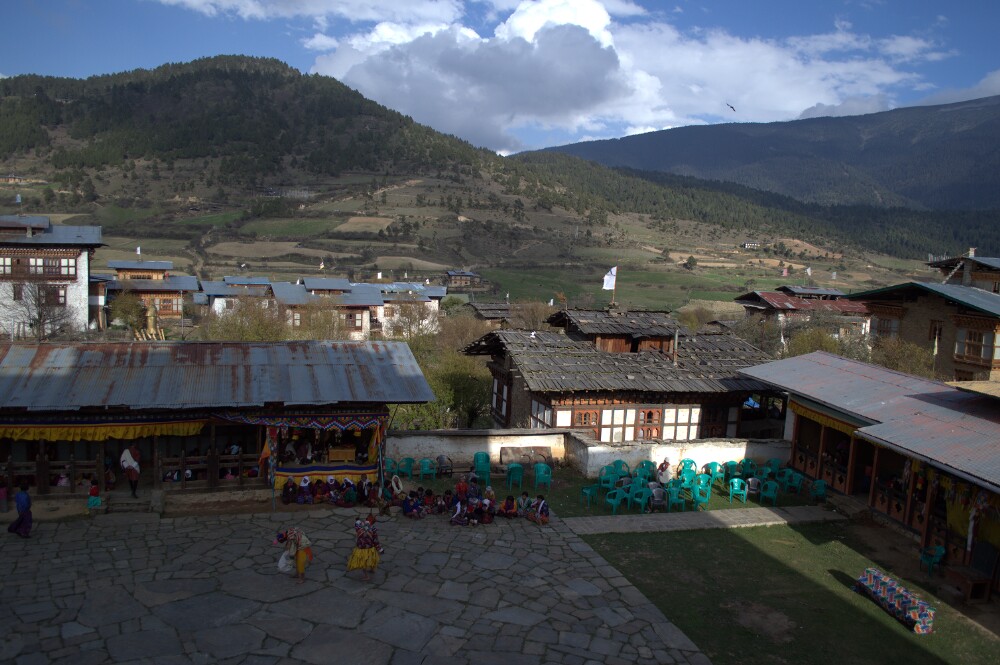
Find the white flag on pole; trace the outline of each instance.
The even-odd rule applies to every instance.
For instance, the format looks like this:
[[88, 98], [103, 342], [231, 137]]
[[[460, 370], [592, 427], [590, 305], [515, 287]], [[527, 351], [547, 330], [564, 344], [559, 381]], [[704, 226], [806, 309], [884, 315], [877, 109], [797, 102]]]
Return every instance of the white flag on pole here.
[[141, 247], [139, 246], [137, 246], [136, 250], [136, 254], [140, 256], [141, 256]]
[[602, 290], [614, 290], [616, 286], [617, 265], [609, 270], [607, 274], [604, 276]]
[[807, 267], [805, 271], [807, 276], [811, 276], [811, 267]]
[[22, 199], [20, 194], [17, 194], [15, 198], [15, 202], [16, 204], [20, 204], [22, 203]]
[[837, 272], [835, 271], [833, 271], [831, 277], [832, 280], [837, 280]]
[[554, 306], [554, 299], [550, 299], [549, 304], [550, 307]]

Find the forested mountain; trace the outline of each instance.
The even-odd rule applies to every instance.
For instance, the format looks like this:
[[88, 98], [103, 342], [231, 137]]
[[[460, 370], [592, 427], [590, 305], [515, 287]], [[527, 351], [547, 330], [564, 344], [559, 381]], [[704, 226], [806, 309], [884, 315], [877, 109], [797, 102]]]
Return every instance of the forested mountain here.
[[[274, 59], [222, 56], [81, 80], [27, 75], [0, 80], [0, 172], [21, 175], [34, 183], [22, 193], [29, 210], [99, 214], [95, 221], [121, 228], [143, 225], [134, 209], [187, 213], [191, 202], [210, 200], [253, 210], [261, 206], [250, 197], [305, 186], [316, 197], [361, 196], [377, 209], [376, 192], [389, 180], [432, 175], [438, 189], [423, 191], [415, 202], [420, 210], [437, 200], [445, 218], [457, 218], [462, 208], [474, 208], [498, 222], [509, 216], [513, 229], [530, 226], [525, 210], [548, 215], [547, 221], [572, 231], [582, 225], [590, 237], [611, 238], [622, 234], [611, 227], [608, 215], [634, 213], [648, 216], [646, 227], [656, 233], [674, 219], [707, 222], [746, 237], [762, 234], [799, 237], [829, 244], [876, 250], [909, 258], [979, 246], [981, 253], [1000, 253], [1000, 218], [990, 205], [1000, 208], [1000, 155], [989, 127], [996, 128], [1000, 98], [930, 109], [908, 109], [874, 116], [784, 123], [691, 128], [569, 148], [582, 152], [612, 145], [627, 165], [648, 170], [613, 169], [550, 150], [504, 158], [416, 123], [328, 77], [303, 74]], [[783, 171], [762, 171], [755, 188], [651, 171], [646, 163], [682, 149], [689, 151], [684, 170], [718, 178], [721, 171], [753, 170], [755, 162], [781, 164]], [[798, 188], [837, 192], [837, 177], [858, 189], [879, 194], [878, 205], [801, 203], [811, 197], [767, 193]], [[910, 184], [897, 191], [877, 182], [860, 166], [843, 164], [858, 152]], [[923, 195], [928, 207], [964, 191], [977, 197], [976, 213], [906, 208]], [[309, 216], [323, 213], [271, 201], [268, 214]], [[0, 212], [13, 212], [13, 192], [0, 199]], [[416, 215], [414, 207], [401, 206], [401, 216]], [[326, 227], [314, 224], [315, 234], [330, 233]], [[658, 148], [658, 139], [680, 147]], [[780, 157], [794, 149], [797, 161]], [[431, 231], [423, 247], [438, 241]], [[495, 253], [485, 253], [481, 260], [496, 260]], [[926, 131], [915, 132], [922, 117]], [[770, 162], [755, 156], [776, 154]]]
[[903, 108], [887, 112], [847, 117], [830, 117], [762, 124], [746, 123], [683, 127], [616, 139], [573, 144], [549, 149], [608, 165], [738, 183], [753, 188], [783, 194], [802, 201], [833, 205], [897, 206], [943, 210], [1000, 208], [1000, 96], [946, 105]]

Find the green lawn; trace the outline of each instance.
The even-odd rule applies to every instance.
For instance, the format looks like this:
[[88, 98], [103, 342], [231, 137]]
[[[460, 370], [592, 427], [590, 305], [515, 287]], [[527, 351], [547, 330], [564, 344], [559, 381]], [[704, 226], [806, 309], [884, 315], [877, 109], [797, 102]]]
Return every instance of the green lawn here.
[[894, 575], [892, 568], [861, 554], [868, 548], [858, 535], [863, 527], [844, 522], [795, 527], [769, 527], [646, 534], [607, 534], [584, 539], [648, 597], [718, 665], [742, 665], [746, 662], [831, 664], [938, 663], [984, 664], [996, 662], [1000, 639], [973, 624], [922, 586], [925, 574], [900, 579], [906, 587], [938, 608], [933, 635], [917, 636], [868, 599], [850, 590], [854, 580], [873, 564]]
[[266, 236], [276, 238], [284, 238], [307, 239], [332, 230], [344, 222], [340, 218], [283, 218], [279, 219], [269, 218], [251, 221], [241, 227], [240, 233], [244, 235], [254, 233], [260, 236]]

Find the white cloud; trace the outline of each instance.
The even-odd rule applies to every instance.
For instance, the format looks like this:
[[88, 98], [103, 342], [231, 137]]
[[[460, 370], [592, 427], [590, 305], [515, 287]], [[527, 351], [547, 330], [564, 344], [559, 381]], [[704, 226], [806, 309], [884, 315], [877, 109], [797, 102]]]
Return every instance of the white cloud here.
[[183, 7], [209, 16], [228, 15], [249, 19], [264, 20], [278, 18], [309, 17], [325, 22], [330, 16], [353, 22], [372, 22], [385, 21], [408, 22], [455, 22], [465, 13], [462, 0], [158, 0], [163, 4]]
[[920, 101], [917, 105], [928, 105], [953, 103], [993, 96], [1000, 95], [1000, 68], [989, 73], [973, 86], [966, 88], [959, 89], [943, 90]]
[[323, 51], [330, 51], [336, 49], [339, 45], [339, 40], [324, 34], [317, 33], [311, 37], [303, 40], [303, 46], [310, 50]]
[[531, 43], [539, 31], [545, 28], [562, 25], [575, 25], [584, 28], [604, 47], [612, 46], [613, 40], [608, 30], [611, 20], [609, 13], [601, 3], [596, 0], [541, 0], [533, 2], [522, 2], [507, 20], [496, 28], [495, 35], [498, 39], [505, 40], [521, 38]]
[[889, 99], [883, 95], [874, 95], [865, 97], [849, 97], [836, 104], [827, 104], [819, 103], [803, 111], [798, 118], [802, 119], [822, 117], [838, 117], [859, 115], [890, 110], [892, 106]]

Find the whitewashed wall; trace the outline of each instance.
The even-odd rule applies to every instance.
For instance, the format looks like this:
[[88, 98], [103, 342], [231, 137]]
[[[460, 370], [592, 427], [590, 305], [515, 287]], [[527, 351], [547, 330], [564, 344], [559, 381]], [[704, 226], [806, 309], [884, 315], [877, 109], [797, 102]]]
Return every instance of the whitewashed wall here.
[[565, 456], [565, 432], [561, 430], [539, 430], [517, 429], [512, 430], [444, 430], [401, 432], [389, 432], [386, 443], [387, 456], [396, 459], [406, 457], [435, 459], [439, 455], [445, 455], [451, 458], [456, 468], [471, 464], [476, 452], [489, 452], [492, 465], [501, 464], [501, 447], [549, 447], [553, 458], [561, 462]]

